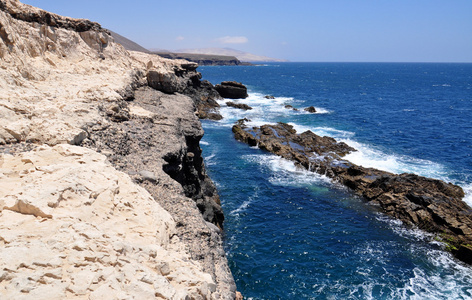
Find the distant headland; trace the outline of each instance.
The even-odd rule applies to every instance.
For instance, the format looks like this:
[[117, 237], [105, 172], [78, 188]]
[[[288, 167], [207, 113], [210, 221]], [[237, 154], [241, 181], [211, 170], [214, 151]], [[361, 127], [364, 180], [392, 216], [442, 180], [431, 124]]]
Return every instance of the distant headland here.
[[170, 59], [183, 59], [203, 65], [226, 65], [231, 66], [246, 65], [252, 65], [256, 63], [273, 62], [286, 62], [286, 60], [279, 59], [262, 56], [257, 55], [229, 48], [212, 48], [190, 49], [186, 49], [171, 51], [160, 49], [147, 49], [133, 41], [117, 33], [110, 31], [115, 41], [123, 46], [127, 51], [138, 51], [148, 53], [156, 54], [162, 57]]

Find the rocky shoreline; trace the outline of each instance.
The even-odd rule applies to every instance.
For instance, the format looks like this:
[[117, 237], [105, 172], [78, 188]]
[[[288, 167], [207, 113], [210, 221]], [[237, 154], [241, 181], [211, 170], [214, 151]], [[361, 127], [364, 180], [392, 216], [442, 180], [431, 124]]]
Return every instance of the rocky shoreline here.
[[347, 187], [370, 204], [377, 207], [382, 212], [401, 221], [408, 226], [414, 226], [428, 232], [435, 234], [436, 238], [446, 243], [448, 251], [461, 260], [472, 265], [472, 209], [462, 200], [464, 193], [461, 187], [435, 179], [427, 178], [411, 174], [395, 174], [371, 168], [366, 168], [354, 164], [342, 158], [347, 154], [357, 150], [330, 137], [321, 137], [309, 131], [297, 133], [292, 126], [284, 123], [279, 123], [275, 125], [265, 125], [258, 127], [248, 127], [245, 123], [249, 120], [240, 120], [232, 129], [236, 139], [251, 146], [255, 146], [294, 162], [298, 166], [312, 172], [324, 175]]
[[235, 299], [238, 295], [223, 249], [222, 232], [224, 218], [215, 186], [206, 173], [199, 144], [203, 131], [198, 118], [216, 114], [218, 94], [208, 82], [202, 82], [195, 63], [181, 60], [170, 60], [146, 53], [127, 51], [114, 41], [110, 33], [97, 23], [59, 16], [13, 0], [0, 0], [0, 262], [4, 266], [0, 272], [0, 295], [6, 298], [25, 299], [102, 298]]

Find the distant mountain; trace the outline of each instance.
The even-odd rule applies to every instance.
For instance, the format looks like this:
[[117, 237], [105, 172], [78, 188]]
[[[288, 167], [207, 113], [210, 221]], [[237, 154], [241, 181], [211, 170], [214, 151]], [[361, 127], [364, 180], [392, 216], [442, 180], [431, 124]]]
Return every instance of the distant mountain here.
[[246, 62], [286, 62], [287, 60], [272, 58], [264, 56], [257, 55], [229, 48], [201, 48], [197, 49], [183, 49], [177, 50], [174, 52], [181, 53], [206, 54], [211, 55], [234, 56], [241, 61]]
[[121, 44], [126, 50], [131, 51], [138, 51], [147, 53], [150, 52], [149, 50], [134, 42], [121, 35], [110, 30], [110, 32], [115, 42]]

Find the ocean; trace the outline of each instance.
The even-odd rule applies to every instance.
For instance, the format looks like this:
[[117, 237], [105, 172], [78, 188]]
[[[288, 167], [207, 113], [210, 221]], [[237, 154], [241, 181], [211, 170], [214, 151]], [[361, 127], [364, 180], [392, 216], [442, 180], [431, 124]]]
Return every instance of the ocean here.
[[[299, 133], [307, 130], [345, 142], [359, 150], [345, 157], [353, 163], [396, 173], [406, 172], [439, 179], [460, 185], [466, 192], [465, 202], [472, 204], [472, 64], [402, 63], [272, 63], [259, 66], [199, 66], [204, 78], [215, 84], [227, 80], [235, 80], [248, 86], [249, 98], [235, 102], [248, 104], [253, 110], [244, 111], [225, 106], [225, 100], [220, 102], [223, 121], [203, 121], [205, 135], [201, 143], [208, 173], [218, 187], [225, 216], [226, 252], [239, 291], [248, 299], [472, 299], [472, 268], [454, 259], [431, 235], [403, 226], [400, 222], [379, 213], [345, 188], [333, 183], [326, 177], [298, 169], [290, 162], [256, 148], [235, 141], [230, 127], [239, 119], [247, 118], [255, 125], [280, 122], [291, 123]], [[302, 110], [313, 105], [317, 112], [313, 114]], [[288, 110], [284, 105], [291, 105], [300, 111]], [[276, 99], [265, 99], [265, 95], [272, 95]]]

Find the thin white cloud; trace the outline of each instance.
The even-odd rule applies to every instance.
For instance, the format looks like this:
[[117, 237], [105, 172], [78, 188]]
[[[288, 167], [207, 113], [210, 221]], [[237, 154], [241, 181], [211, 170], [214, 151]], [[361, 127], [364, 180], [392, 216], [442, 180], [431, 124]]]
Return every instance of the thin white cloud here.
[[248, 38], [243, 36], [227, 36], [219, 38], [218, 37], [217, 41], [223, 44], [241, 44], [248, 43]]
[[181, 41], [185, 39], [183, 36], [178, 36], [174, 39], [177, 41]]

